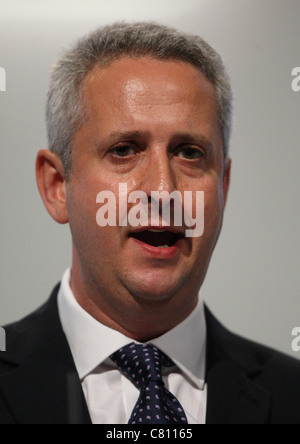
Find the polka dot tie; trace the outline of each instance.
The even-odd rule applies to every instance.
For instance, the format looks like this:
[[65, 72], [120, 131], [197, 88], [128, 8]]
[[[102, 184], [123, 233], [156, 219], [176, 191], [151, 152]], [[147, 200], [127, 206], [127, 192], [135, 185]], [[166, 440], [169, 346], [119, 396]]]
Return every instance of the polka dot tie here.
[[187, 419], [183, 409], [179, 402], [167, 389], [164, 384], [162, 377], [162, 367], [171, 367], [175, 364], [160, 350], [150, 344], [131, 344], [122, 348], [110, 357], [116, 364], [121, 372], [140, 390], [140, 395], [129, 420], [128, 424], [188, 424]]

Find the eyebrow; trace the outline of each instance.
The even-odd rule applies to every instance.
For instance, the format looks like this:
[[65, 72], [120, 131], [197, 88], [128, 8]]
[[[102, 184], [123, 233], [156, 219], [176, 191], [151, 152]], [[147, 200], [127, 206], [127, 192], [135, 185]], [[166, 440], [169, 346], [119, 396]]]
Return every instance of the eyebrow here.
[[151, 138], [151, 133], [147, 131], [114, 131], [113, 133], [112, 131], [108, 137], [109, 140], [124, 140], [141, 139]]
[[[205, 136], [201, 134], [196, 134], [185, 132], [178, 132], [173, 135], [170, 140], [170, 144], [182, 141], [182, 143], [191, 143], [198, 144], [208, 149], [213, 149], [213, 143]], [[114, 131], [109, 134], [107, 141], [128, 141], [146, 139], [150, 139], [152, 134], [148, 131]]]

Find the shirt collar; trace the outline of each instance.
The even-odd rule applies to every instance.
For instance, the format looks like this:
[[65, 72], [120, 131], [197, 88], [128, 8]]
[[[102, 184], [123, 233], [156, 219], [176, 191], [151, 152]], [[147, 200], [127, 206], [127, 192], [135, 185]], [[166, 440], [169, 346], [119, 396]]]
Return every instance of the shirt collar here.
[[[63, 329], [68, 341], [80, 379], [82, 380], [116, 351], [132, 342], [136, 342], [117, 331], [103, 325], [85, 311], [76, 300], [70, 286], [70, 268], [64, 274], [58, 296], [58, 310]], [[206, 324], [203, 303], [200, 299], [197, 307], [186, 320], [159, 338], [149, 341], [160, 349], [171, 358], [178, 367], [199, 389], [203, 390], [205, 382], [206, 346]]]

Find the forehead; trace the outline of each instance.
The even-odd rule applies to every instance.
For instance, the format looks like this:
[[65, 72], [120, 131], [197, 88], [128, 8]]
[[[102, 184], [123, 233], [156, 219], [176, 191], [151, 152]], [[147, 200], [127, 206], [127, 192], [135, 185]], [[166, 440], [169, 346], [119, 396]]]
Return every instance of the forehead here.
[[210, 81], [195, 67], [189, 63], [175, 60], [160, 60], [148, 57], [132, 58], [125, 57], [111, 62], [107, 67], [96, 66], [88, 73], [84, 81], [83, 88], [85, 101], [93, 98], [95, 94], [102, 96], [106, 100], [113, 99], [119, 95], [119, 99], [135, 100], [142, 102], [150, 98], [156, 102], [168, 102], [169, 99], [173, 104], [175, 98], [178, 100], [196, 99], [205, 94], [215, 101], [216, 99], [215, 90]]
[[114, 61], [105, 67], [96, 66], [85, 78], [83, 86], [83, 98], [89, 121], [103, 130], [104, 125], [108, 127], [113, 126], [148, 127], [153, 126], [154, 131], [165, 130], [175, 123], [184, 127], [189, 126], [194, 129], [201, 126], [210, 126], [210, 132], [214, 132], [218, 123], [217, 101], [214, 88], [210, 81], [194, 66], [186, 62], [173, 60], [160, 60], [148, 57], [139, 58], [122, 58]]

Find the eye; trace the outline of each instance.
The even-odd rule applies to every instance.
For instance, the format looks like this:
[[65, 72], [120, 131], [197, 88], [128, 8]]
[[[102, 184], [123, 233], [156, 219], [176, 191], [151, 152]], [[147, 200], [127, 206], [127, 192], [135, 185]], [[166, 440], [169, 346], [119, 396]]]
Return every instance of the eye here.
[[109, 152], [118, 157], [127, 157], [136, 154], [136, 150], [132, 146], [128, 145], [122, 145], [114, 148]]
[[185, 147], [178, 151], [177, 156], [184, 159], [189, 160], [196, 160], [201, 159], [205, 157], [204, 153], [200, 150], [192, 147]]

